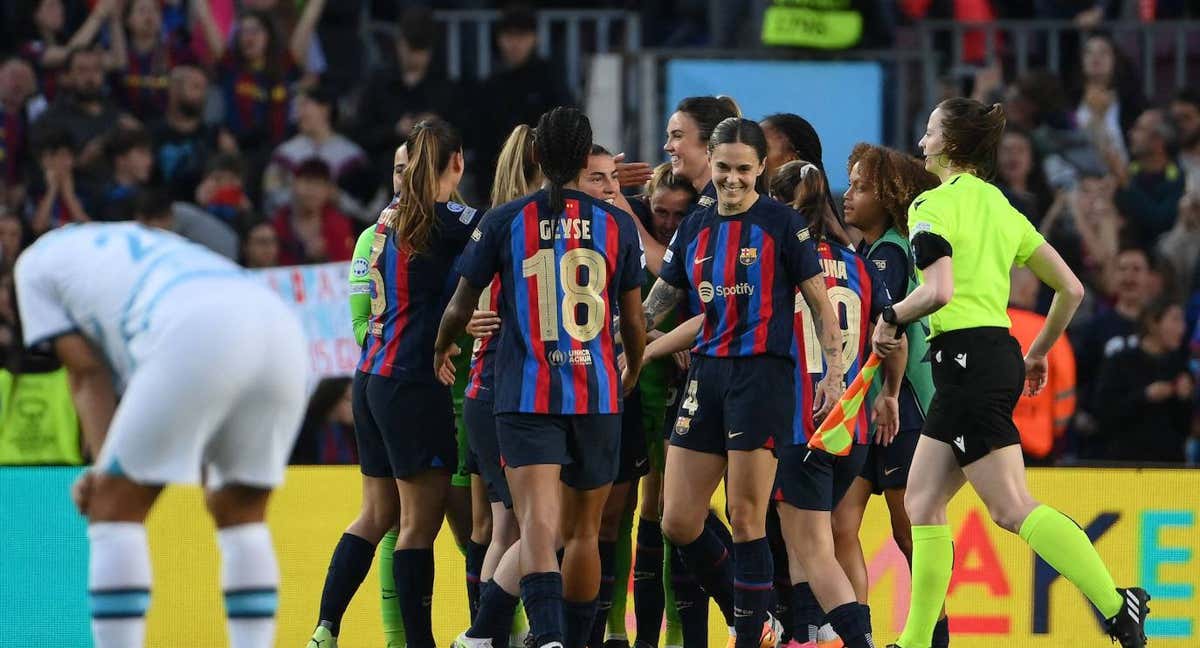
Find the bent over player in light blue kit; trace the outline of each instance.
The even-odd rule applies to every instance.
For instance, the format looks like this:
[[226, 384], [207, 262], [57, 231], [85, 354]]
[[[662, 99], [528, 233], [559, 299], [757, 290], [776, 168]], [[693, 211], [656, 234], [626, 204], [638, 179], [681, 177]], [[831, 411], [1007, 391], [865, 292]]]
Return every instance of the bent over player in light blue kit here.
[[97, 648], [142, 646], [151, 585], [151, 564], [144, 522], [164, 484], [205, 482], [207, 504], [216, 524], [230, 645], [236, 648], [273, 646], [279, 573], [265, 517], [269, 494], [281, 481], [305, 406], [307, 370], [304, 338], [299, 322], [278, 296], [226, 259], [173, 234], [131, 223], [70, 225], [43, 236], [21, 256], [14, 271], [24, 336], [29, 346], [51, 348], [66, 367], [85, 442], [96, 463], [74, 484], [73, 499], [88, 519], [89, 557], [88, 583], [94, 643]]

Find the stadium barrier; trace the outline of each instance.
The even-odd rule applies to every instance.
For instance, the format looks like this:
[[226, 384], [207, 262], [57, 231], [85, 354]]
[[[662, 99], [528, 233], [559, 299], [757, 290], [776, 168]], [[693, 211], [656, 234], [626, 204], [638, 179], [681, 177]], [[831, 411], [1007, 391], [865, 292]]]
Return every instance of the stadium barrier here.
[[[1073, 516], [1093, 539], [1120, 584], [1139, 582], [1154, 596], [1148, 630], [1154, 648], [1179, 648], [1200, 646], [1200, 607], [1196, 592], [1200, 580], [1199, 471], [1116, 469], [1032, 469], [1028, 477], [1035, 496]], [[990, 523], [985, 506], [969, 491], [954, 500], [950, 517], [956, 545], [956, 569], [947, 600], [957, 648], [980, 648], [1005, 645], [1034, 648], [1066, 648], [1104, 645], [1097, 619], [1081, 595], [1037, 559], [1020, 540]], [[67, 492], [78, 468], [9, 468], [0, 470], [0, 491], [8, 495], [0, 513], [0, 547], [4, 548], [0, 586], [0, 613], [10, 645], [75, 648], [90, 645], [86, 591], [87, 551], [84, 521], [73, 509]], [[198, 488], [167, 488], [149, 521], [155, 583], [148, 623], [149, 647], [194, 648], [226, 645], [215, 538]], [[302, 647], [314, 623], [331, 549], [359, 507], [360, 480], [354, 467], [294, 467], [270, 505], [269, 518], [282, 573], [277, 646]], [[877, 642], [895, 637], [902, 626], [908, 605], [909, 576], [904, 559], [890, 539], [886, 510], [880, 498], [872, 499], [862, 537], [872, 582], [871, 602]], [[438, 538], [434, 620], [435, 636], [445, 646], [468, 624], [462, 561], [448, 528]], [[346, 648], [381, 646], [377, 576], [373, 570], [348, 611], [339, 645]], [[712, 635], [724, 643], [725, 633], [714, 610]]]

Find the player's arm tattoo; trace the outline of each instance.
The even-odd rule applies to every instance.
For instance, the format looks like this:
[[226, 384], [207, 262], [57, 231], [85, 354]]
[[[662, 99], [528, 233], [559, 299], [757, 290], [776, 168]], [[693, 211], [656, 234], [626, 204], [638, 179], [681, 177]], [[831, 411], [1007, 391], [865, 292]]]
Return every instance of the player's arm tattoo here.
[[685, 290], [672, 286], [659, 277], [653, 285], [650, 292], [643, 303], [646, 331], [654, 330], [663, 320], [670, 311], [676, 307], [685, 296]]
[[845, 370], [842, 355], [843, 340], [834, 309], [828, 297], [823, 274], [819, 274], [803, 282], [800, 286], [800, 290], [810, 309], [825, 361], [827, 377], [831, 375], [842, 376]]

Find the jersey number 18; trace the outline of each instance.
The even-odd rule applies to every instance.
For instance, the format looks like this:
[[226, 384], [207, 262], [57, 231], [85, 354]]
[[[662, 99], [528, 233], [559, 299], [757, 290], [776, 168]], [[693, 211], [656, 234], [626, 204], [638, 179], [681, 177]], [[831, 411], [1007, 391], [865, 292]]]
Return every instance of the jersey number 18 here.
[[[542, 249], [522, 261], [523, 278], [535, 277], [539, 320], [540, 337], [544, 341], [557, 341], [559, 337], [559, 304], [555, 303], [560, 282], [563, 294], [561, 310], [565, 318], [562, 327], [573, 339], [582, 342], [590, 341], [599, 335], [606, 322], [603, 295], [608, 282], [606, 261], [596, 250], [578, 248], [564, 252], [556, 267], [554, 249]], [[584, 308], [583, 323], [579, 322], [578, 310]], [[581, 268], [586, 268], [586, 280], [581, 282]]]

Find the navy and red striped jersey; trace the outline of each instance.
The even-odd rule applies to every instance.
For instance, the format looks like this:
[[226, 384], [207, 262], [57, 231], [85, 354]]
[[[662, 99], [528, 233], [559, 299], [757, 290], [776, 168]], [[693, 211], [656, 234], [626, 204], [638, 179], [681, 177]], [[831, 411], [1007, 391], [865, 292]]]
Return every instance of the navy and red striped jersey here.
[[[465, 397], [472, 399], [491, 402], [494, 394], [495, 352], [498, 345], [499, 331], [495, 331], [490, 337], [476, 339], [473, 345]], [[477, 306], [478, 310], [499, 312], [501, 303], [501, 282], [498, 274], [481, 295]]]
[[474, 287], [485, 288], [499, 272], [501, 284], [501, 332], [495, 360], [495, 411], [565, 415], [610, 414], [622, 411], [621, 388], [612, 322], [622, 293], [640, 289], [644, 262], [636, 227], [630, 214], [578, 191], [564, 190], [565, 208], [556, 213], [550, 211], [547, 192], [543, 190], [491, 210], [475, 234], [458, 267], [463, 277]]
[[5, 110], [4, 106], [0, 104], [0, 184], [7, 185], [15, 185], [23, 182], [26, 157], [27, 153], [27, 126], [25, 114], [23, 108], [13, 111]]
[[288, 131], [288, 119], [294, 85], [299, 81], [300, 71], [289, 53], [283, 53], [275, 70], [268, 68], [252, 69], [239, 62], [231, 51], [223, 56], [218, 66], [217, 78], [225, 106], [224, 124], [240, 143], [252, 145], [270, 144], [277, 145], [285, 139]]
[[761, 195], [745, 213], [721, 216], [715, 205], [693, 213], [684, 220], [664, 256], [661, 278], [669, 284], [688, 291], [689, 311], [704, 313], [704, 322], [692, 352], [715, 357], [739, 357], [769, 354], [785, 358], [792, 358], [792, 308], [796, 286], [820, 272], [815, 249], [801, 216], [789, 207]]
[[437, 329], [452, 292], [452, 285], [448, 280], [456, 258], [462, 251], [479, 219], [474, 208], [451, 202], [435, 204], [437, 223], [429, 249], [423, 254], [410, 253], [397, 239], [395, 231], [382, 223], [376, 223], [369, 264], [363, 269], [370, 280], [371, 313], [358, 371], [415, 382], [431, 382], [436, 380], [432, 363]]
[[116, 84], [119, 89], [118, 96], [122, 106], [144, 123], [165, 114], [170, 71], [176, 66], [195, 63], [197, 59], [188, 45], [176, 33], [146, 53], [135, 52], [131, 46], [127, 56], [125, 70], [117, 75]]
[[[848, 384], [857, 376], [870, 352], [870, 325], [885, 307], [893, 303], [886, 285], [870, 262], [854, 251], [835, 242], [822, 241], [817, 248], [829, 298], [837, 315], [843, 343], [843, 364], [846, 369], [845, 379]], [[793, 355], [795, 359], [796, 408], [793, 423], [792, 444], [805, 445], [820, 423], [813, 418], [816, 387], [827, 370], [811, 310], [798, 290], [795, 295]], [[860, 444], [870, 443], [868, 416], [871, 404], [865, 402], [859, 412], [854, 430], [854, 442]]]

